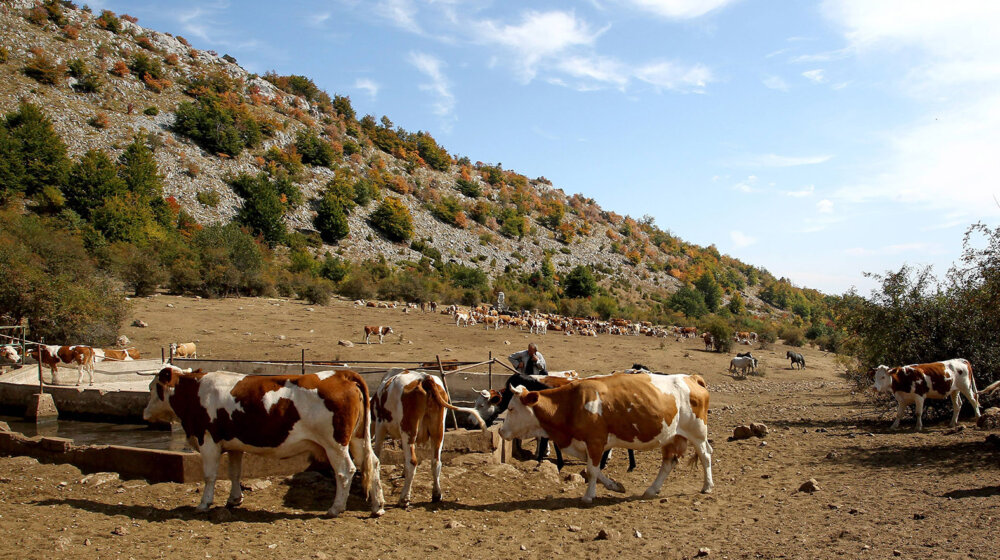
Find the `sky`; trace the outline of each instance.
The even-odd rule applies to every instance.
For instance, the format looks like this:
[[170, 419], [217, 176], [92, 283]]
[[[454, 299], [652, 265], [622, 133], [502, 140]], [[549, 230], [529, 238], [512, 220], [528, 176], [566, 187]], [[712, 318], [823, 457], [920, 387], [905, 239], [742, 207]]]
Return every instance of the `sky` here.
[[659, 227], [697, 245], [715, 245], [720, 251], [799, 285], [838, 295], [853, 287], [866, 295], [876, 283], [864, 275], [929, 264], [940, 278], [961, 255], [963, 235], [972, 223], [1000, 226], [1000, 36], [1000, 2], [905, 0], [349, 0], [223, 1], [97, 0], [89, 6], [137, 16], [142, 26], [186, 37], [195, 47], [232, 55], [250, 72], [307, 75], [329, 93], [349, 96], [358, 115], [388, 116], [397, 127], [430, 132], [450, 153], [552, 181], [555, 187], [595, 199], [605, 209], [635, 217], [652, 216]]

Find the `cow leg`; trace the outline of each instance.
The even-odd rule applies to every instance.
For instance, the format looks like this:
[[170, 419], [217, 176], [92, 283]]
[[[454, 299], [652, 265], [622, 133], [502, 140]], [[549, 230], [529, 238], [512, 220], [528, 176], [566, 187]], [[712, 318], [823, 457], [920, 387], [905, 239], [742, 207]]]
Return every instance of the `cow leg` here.
[[612, 449], [609, 449], [603, 452], [600, 463], [600, 467], [602, 470], [605, 468], [608, 461], [612, 454]]
[[559, 446], [554, 443], [553, 442], [553, 446], [556, 454], [556, 459], [557, 471], [561, 471], [565, 463]]
[[663, 452], [663, 457], [660, 469], [656, 477], [650, 486], [644, 492], [643, 497], [649, 499], [657, 496], [664, 482], [678, 461], [677, 456], [669, 452], [669, 447], [664, 447]]
[[922, 423], [922, 419], [924, 399], [922, 397], [916, 396], [914, 404], [914, 413], [916, 418], [915, 431], [920, 432], [923, 428]]
[[713, 450], [707, 439], [707, 434], [705, 434], [706, 438], [696, 445], [696, 451], [702, 464], [704, 479], [704, 484], [701, 493], [711, 493], [714, 488], [714, 484], [711, 467]]
[[[971, 387], [963, 388], [962, 393], [970, 403], [972, 405], [976, 418], [978, 418], [981, 416], [980, 409], [980, 404], [976, 395], [971, 389]], [[973, 380], [970, 380], [970, 384], [974, 382]]]
[[384, 443], [387, 432], [387, 425], [384, 423], [376, 421], [375, 428], [373, 451], [376, 457], [381, 461], [382, 459], [382, 452], [384, 447]]
[[905, 412], [907, 405], [901, 400], [897, 400], [897, 415], [896, 419], [890, 427], [890, 430], [895, 430], [899, 428], [900, 422]]
[[418, 461], [416, 454], [416, 444], [415, 440], [403, 431], [402, 436], [401, 446], [404, 452], [404, 483], [399, 500], [399, 507], [404, 508], [409, 507], [411, 487]]
[[203, 512], [208, 510], [211, 506], [214, 499], [215, 485], [221, 457], [221, 450], [217, 443], [206, 437], [205, 443], [200, 446], [201, 458], [203, 466], [204, 482], [204, 487], [202, 500], [196, 508], [196, 511]]
[[226, 505], [227, 508], [237, 507], [242, 504], [243, 499], [240, 481], [242, 469], [243, 451], [228, 451], [229, 467], [229, 474], [231, 482], [231, 490]]
[[370, 345], [369, 339], [370, 335], [369, 333], [366, 333], [365, 339], [365, 343]]
[[962, 404], [961, 394], [957, 391], [953, 391], [950, 397], [953, 408], [953, 415], [951, 420], [948, 427], [953, 427], [957, 426], [961, 408]]
[[441, 409], [440, 414], [441, 422], [432, 428], [438, 428], [438, 432], [430, 434], [432, 449], [433, 453], [431, 463], [433, 485], [432, 492], [432, 502], [436, 503], [441, 501], [442, 494], [440, 478], [442, 466], [441, 457], [445, 427], [445, 410]]
[[540, 463], [544, 459], [548, 456], [549, 440], [546, 438], [538, 438], [537, 444], [536, 461]]
[[83, 380], [84, 374], [84, 369], [82, 364], [81, 363], [78, 367], [78, 380], [76, 385], [79, 386], [81, 385]]
[[346, 510], [351, 481], [356, 471], [356, 467], [350, 456], [348, 447], [334, 442], [323, 447], [334, 472], [337, 485], [336, 494], [333, 504], [327, 513], [334, 518]]
[[629, 466], [626, 472], [632, 472], [637, 467], [636, 463], [634, 451], [633, 449], [628, 449]]
[[349, 445], [349, 450], [354, 463], [361, 471], [362, 483], [367, 493], [373, 517], [384, 515], [384, 497], [381, 486], [380, 475], [380, 462], [371, 446], [371, 441], [364, 437], [353, 437]]

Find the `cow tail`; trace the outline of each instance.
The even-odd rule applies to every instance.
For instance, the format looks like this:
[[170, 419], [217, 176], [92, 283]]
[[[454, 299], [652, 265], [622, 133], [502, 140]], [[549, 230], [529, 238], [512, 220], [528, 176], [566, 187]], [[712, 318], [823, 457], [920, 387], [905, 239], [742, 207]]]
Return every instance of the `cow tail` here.
[[352, 372], [354, 382], [361, 392], [363, 405], [362, 420], [353, 435], [363, 441], [363, 451], [361, 459], [361, 463], [358, 467], [361, 473], [362, 487], [368, 491], [370, 499], [374, 497], [373, 483], [378, 483], [379, 479], [378, 470], [380, 466], [377, 458], [374, 453], [371, 438], [371, 402], [368, 387], [363, 378], [357, 372]]
[[979, 392], [976, 383], [975, 377], [973, 373], [973, 367], [968, 360], [963, 360], [966, 364], [968, 369], [970, 386], [973, 394], [978, 401], [979, 396]]
[[455, 411], [461, 411], [472, 415], [479, 425], [482, 430], [486, 430], [486, 423], [476, 409], [471, 408], [459, 407], [453, 405], [449, 402], [448, 397], [443, 388], [439, 385], [428, 375], [423, 382], [424, 389], [430, 394], [437, 404], [447, 409]]

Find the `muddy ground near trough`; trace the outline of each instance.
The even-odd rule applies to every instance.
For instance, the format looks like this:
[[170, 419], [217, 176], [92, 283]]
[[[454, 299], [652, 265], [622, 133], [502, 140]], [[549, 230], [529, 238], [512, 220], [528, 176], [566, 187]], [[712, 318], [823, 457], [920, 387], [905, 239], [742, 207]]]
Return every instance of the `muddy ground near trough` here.
[[[707, 380], [711, 394], [710, 433], [714, 448], [715, 493], [700, 495], [701, 469], [683, 466], [672, 472], [657, 500], [639, 498], [659, 468], [656, 452], [638, 452], [638, 470], [628, 474], [624, 452], [613, 456], [607, 472], [627, 487], [624, 496], [599, 488], [593, 505], [580, 503], [585, 484], [570, 475], [581, 471], [583, 463], [572, 460], [561, 473], [530, 461], [491, 466], [479, 455], [462, 456], [443, 467], [444, 502], [431, 504], [428, 465], [418, 467], [411, 508], [388, 507], [384, 518], [369, 519], [366, 503], [352, 495], [347, 512], [335, 520], [323, 517], [333, 498], [333, 481], [314, 473], [252, 481], [240, 509], [195, 513], [202, 484], [158, 484], [100, 476], [89, 478], [72, 466], [43, 464], [26, 457], [0, 457], [0, 558], [377, 558], [464, 557], [546, 558], [561, 554], [588, 557], [694, 558], [702, 548], [710, 558], [996, 558], [1000, 494], [1000, 451], [984, 442], [986, 434], [964, 417], [958, 433], [940, 423], [928, 424], [924, 433], [911, 433], [912, 417], [904, 420], [904, 431], [888, 432], [893, 406], [872, 404], [839, 376], [833, 355], [803, 348], [808, 368], [791, 371], [782, 345], [756, 349], [764, 376], [734, 380], [726, 371], [728, 356], [703, 351], [702, 341], [604, 335], [595, 338], [456, 327], [443, 315], [355, 307], [346, 301], [313, 307], [297, 302], [259, 299], [203, 300], [162, 296], [134, 301], [134, 316], [150, 325], [125, 331], [144, 352], [154, 353], [171, 341], [197, 341], [200, 357], [298, 359], [304, 347], [309, 359], [424, 361], [438, 356], [470, 361], [484, 359], [490, 351], [501, 357], [536, 340], [551, 369], [576, 369], [588, 374], [606, 372], [640, 362], [657, 371], [698, 373]], [[767, 437], [728, 442], [735, 425], [763, 421], [770, 428]], [[362, 325], [391, 325], [395, 332], [381, 345], [360, 345]], [[395, 504], [402, 483], [399, 467], [383, 466], [382, 478], [388, 503]], [[219, 481], [215, 503], [222, 505], [230, 483]], [[800, 493], [799, 486], [812, 477], [820, 490]], [[352, 349], [336, 345], [341, 339], [354, 341]]]

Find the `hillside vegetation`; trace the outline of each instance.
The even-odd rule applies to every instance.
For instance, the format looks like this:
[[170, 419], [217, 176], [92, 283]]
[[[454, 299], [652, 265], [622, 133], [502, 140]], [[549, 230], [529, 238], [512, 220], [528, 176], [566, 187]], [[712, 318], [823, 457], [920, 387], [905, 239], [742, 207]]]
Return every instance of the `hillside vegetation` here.
[[134, 18], [105, 11], [98, 14], [64, 1], [28, 2], [21, 0], [0, 5], [0, 111], [0, 202], [5, 206], [4, 243], [16, 244], [18, 227], [44, 228], [81, 247], [95, 269], [139, 296], [159, 290], [207, 296], [252, 295], [296, 296], [321, 304], [335, 292], [348, 297], [465, 303], [493, 302], [501, 290], [512, 307], [584, 316], [622, 316], [665, 324], [724, 322], [729, 329], [754, 330], [800, 344], [806, 335], [834, 349], [843, 335], [834, 328], [831, 297], [775, 277], [766, 270], [685, 241], [656, 225], [652, 217], [635, 218], [604, 210], [584, 194], [567, 195], [542, 176], [532, 179], [514, 171], [451, 153], [426, 131], [407, 132], [385, 116], [357, 115], [348, 97], [326, 93], [306, 76], [246, 73], [231, 56], [193, 49], [184, 38], [141, 28]]

